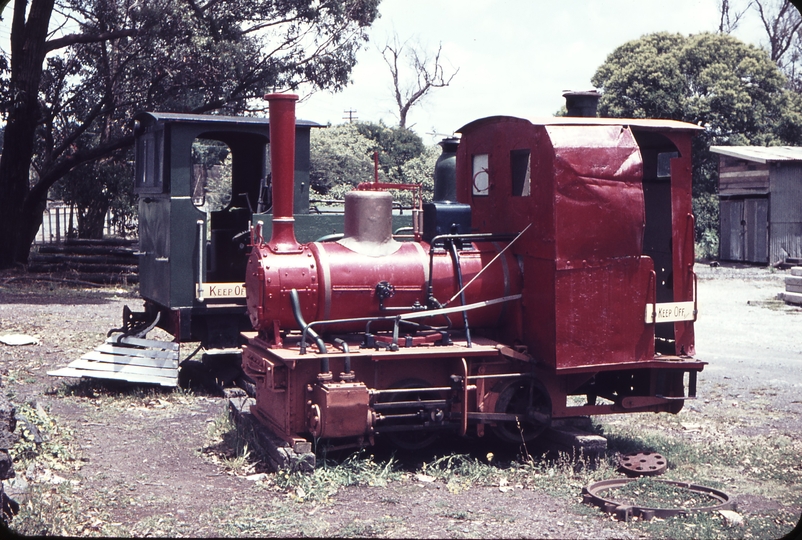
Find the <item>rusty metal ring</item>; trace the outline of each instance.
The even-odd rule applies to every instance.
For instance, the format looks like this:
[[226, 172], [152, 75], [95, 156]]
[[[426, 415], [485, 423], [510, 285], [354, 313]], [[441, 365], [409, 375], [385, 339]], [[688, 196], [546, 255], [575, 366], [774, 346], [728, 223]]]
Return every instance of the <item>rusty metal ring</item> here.
[[600, 481], [589, 485], [582, 490], [584, 503], [596, 505], [607, 513], [616, 514], [617, 519], [621, 521], [628, 521], [632, 517], [637, 517], [643, 520], [650, 520], [655, 517], [663, 518], [694, 513], [711, 512], [721, 510], [735, 510], [735, 501], [727, 494], [717, 489], [683, 482], [664, 480], [654, 480], [652, 481], [686, 489], [693, 492], [706, 495], [721, 503], [714, 506], [687, 508], [655, 508], [632, 505], [628, 505], [604, 498], [599, 493], [603, 491], [622, 487], [630, 483], [640, 481], [636, 478], [625, 478]]

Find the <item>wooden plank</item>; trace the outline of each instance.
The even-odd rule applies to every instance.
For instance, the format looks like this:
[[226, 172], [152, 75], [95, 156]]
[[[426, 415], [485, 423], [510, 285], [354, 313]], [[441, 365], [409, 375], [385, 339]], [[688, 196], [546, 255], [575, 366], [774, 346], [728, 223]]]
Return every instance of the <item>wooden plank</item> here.
[[311, 445], [305, 441], [298, 441], [292, 446], [273, 432], [258, 420], [251, 411], [252, 406], [255, 410], [255, 400], [251, 398], [234, 398], [229, 401], [229, 411], [230, 417], [237, 427], [237, 431], [248, 441], [248, 448], [253, 450], [257, 455], [275, 471], [282, 469], [304, 472], [311, 472], [315, 469], [316, 457], [311, 450]]
[[54, 376], [77, 377], [75, 378], [85, 377], [106, 379], [121, 380], [129, 382], [135, 382], [153, 384], [159, 384], [163, 386], [176, 387], [178, 384], [177, 378], [163, 377], [157, 377], [149, 375], [123, 374], [111, 372], [103, 372], [75, 369], [67, 367], [54, 371], [48, 371], [48, 375]]
[[118, 341], [118, 336], [113, 336], [106, 339], [106, 343], [111, 344], [121, 344], [121, 343], [151, 348], [158, 348], [178, 351], [180, 346], [179, 343], [145, 339], [132, 337], [121, 337]]
[[127, 374], [150, 375], [164, 377], [178, 377], [178, 368], [167, 368], [163, 369], [154, 367], [146, 367], [131, 365], [101, 362], [95, 362], [82, 359], [78, 359], [65, 366], [70, 368], [97, 371], [122, 373]]
[[143, 357], [139, 357], [119, 355], [111, 355], [96, 351], [92, 351], [84, 354], [81, 358], [98, 362], [105, 362], [115, 364], [126, 364], [146, 367], [169, 368], [177, 368], [178, 364], [177, 360], [169, 359], [154, 359]]
[[792, 275], [790, 276], [786, 276], [785, 279], [785, 284], [788, 285], [802, 285], [802, 276], [796, 276]]
[[786, 292], [785, 293], [781, 293], [783, 298], [785, 302], [790, 303], [802, 305], [802, 293]]
[[798, 266], [796, 266], [790, 269], [792, 277], [793, 276], [802, 276], [802, 267]]
[[118, 347], [107, 344], [103, 344], [96, 347], [95, 350], [99, 352], [129, 356], [135, 356], [153, 358], [160, 358], [177, 359], [179, 355], [178, 351], [169, 351], [157, 349], [146, 349], [131, 347]]

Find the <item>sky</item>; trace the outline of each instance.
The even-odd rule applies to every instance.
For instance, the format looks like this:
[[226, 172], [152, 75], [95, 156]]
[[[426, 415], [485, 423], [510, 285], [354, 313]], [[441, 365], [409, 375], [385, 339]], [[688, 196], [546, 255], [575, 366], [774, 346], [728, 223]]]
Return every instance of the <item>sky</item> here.
[[[358, 56], [350, 87], [339, 93], [317, 92], [299, 102], [297, 117], [325, 124], [342, 124], [350, 111], [360, 121], [383, 121], [388, 125], [398, 125], [398, 116], [393, 97], [390, 72], [378, 50], [396, 33], [401, 41], [409, 40], [432, 52], [441, 44], [447, 72], [460, 68], [450, 86], [433, 90], [425, 100], [411, 109], [406, 123], [429, 144], [438, 141], [474, 119], [499, 114], [526, 117], [551, 116], [564, 105], [563, 91], [568, 90], [590, 90], [593, 73], [618, 46], [649, 33], [664, 31], [687, 34], [718, 30], [717, 0], [551, 0], [383, 0], [379, 7], [381, 16], [369, 30], [370, 41]], [[754, 13], [733, 35], [759, 46], [763, 37]]]
[[[458, 72], [449, 87], [436, 89], [411, 109], [407, 123], [425, 142], [433, 144], [471, 121], [482, 117], [502, 114], [529, 118], [554, 115], [564, 104], [563, 92], [589, 90], [593, 74], [615, 48], [645, 34], [662, 31], [690, 34], [718, 30], [718, 0], [383, 0], [379, 7], [381, 16], [368, 31], [370, 40], [359, 53], [351, 78], [353, 83], [340, 93], [299, 91], [302, 99], [297, 108], [298, 118], [334, 125], [345, 122], [350, 113], [356, 120], [398, 125], [397, 109], [393, 98], [390, 73], [379, 50], [393, 35], [432, 53], [441, 45], [446, 73]], [[755, 12], [732, 34], [744, 41], [759, 46], [766, 41]], [[0, 46], [7, 51], [11, 14], [9, 9], [0, 25]], [[746, 0], [731, 0], [731, 4], [742, 5]]]

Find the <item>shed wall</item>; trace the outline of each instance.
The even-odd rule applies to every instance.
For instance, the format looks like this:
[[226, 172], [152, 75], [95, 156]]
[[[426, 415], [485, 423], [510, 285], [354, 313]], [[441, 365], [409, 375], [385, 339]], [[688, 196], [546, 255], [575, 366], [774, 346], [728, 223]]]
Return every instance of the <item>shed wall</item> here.
[[723, 196], [757, 194], [763, 194], [768, 193], [770, 185], [770, 172], [768, 164], [759, 163], [722, 155], [719, 164], [719, 194]]
[[802, 258], [802, 164], [798, 163], [778, 164], [771, 169], [771, 200], [769, 216], [769, 257], [771, 263], [782, 261], [786, 258]]

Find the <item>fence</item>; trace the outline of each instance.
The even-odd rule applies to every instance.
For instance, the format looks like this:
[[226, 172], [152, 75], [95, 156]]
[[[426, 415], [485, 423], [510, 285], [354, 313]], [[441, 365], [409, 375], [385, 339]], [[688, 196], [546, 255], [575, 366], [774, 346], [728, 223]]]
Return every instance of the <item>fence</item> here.
[[[69, 205], [61, 203], [49, 203], [43, 214], [42, 223], [33, 243], [37, 244], [59, 243], [71, 237], [77, 237], [77, 212]], [[115, 227], [113, 211], [109, 210], [105, 216], [103, 233], [104, 237], [109, 236], [126, 237], [137, 236], [126, 231], [132, 224], [125, 222], [123, 227]]]

